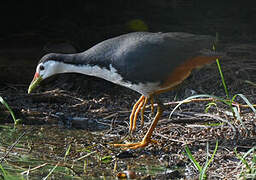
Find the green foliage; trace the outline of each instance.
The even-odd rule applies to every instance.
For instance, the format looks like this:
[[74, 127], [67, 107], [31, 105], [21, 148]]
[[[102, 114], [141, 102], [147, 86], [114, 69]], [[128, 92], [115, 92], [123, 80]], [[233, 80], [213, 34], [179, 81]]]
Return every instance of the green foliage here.
[[64, 160], [65, 162], [66, 160], [66, 159], [70, 152], [71, 146], [71, 145], [70, 143], [65, 153]]
[[127, 28], [131, 31], [148, 31], [148, 27], [147, 25], [143, 20], [139, 19], [135, 19], [131, 20], [126, 24]]
[[101, 158], [101, 162], [104, 163], [108, 163], [112, 162], [113, 158], [112, 156], [105, 156]]
[[169, 116], [170, 119], [172, 115], [177, 108], [183, 104], [189, 101], [190, 100], [198, 98], [212, 98], [216, 100], [216, 101], [220, 101], [226, 104], [227, 103], [225, 99], [215, 96], [206, 94], [202, 94], [198, 95], [194, 95], [187, 98], [178, 103], [171, 112]]
[[44, 180], [48, 179], [57, 167], [58, 167], [59, 163], [57, 163], [51, 170], [46, 177], [43, 178], [43, 180]]
[[205, 109], [205, 113], [208, 113], [209, 109], [213, 106], [217, 107], [217, 104], [215, 102], [211, 102], [207, 104]]
[[[240, 159], [239, 166], [242, 162], [245, 166], [245, 170], [243, 167], [240, 174], [240, 177], [242, 177], [246, 179], [255, 179], [256, 177], [256, 146], [255, 146], [248, 151], [242, 156], [239, 154], [238, 153], [236, 149], [235, 150], [236, 156]], [[250, 161], [249, 162], [246, 158], [250, 155], [252, 156], [252, 160]]]
[[221, 78], [222, 83], [226, 94], [226, 96], [229, 100], [230, 95], [229, 97], [229, 94], [226, 84], [223, 73], [222, 72], [221, 68], [218, 57], [216, 60], [216, 65], [217, 63], [218, 68]]
[[21, 120], [20, 119], [16, 119], [14, 112], [12, 110], [3, 98], [0, 96], [0, 101], [7, 109], [11, 115], [14, 122], [14, 129], [15, 127]]
[[[222, 72], [220, 62], [219, 64], [219, 60], [217, 57], [216, 62], [218, 69], [225, 92], [226, 96], [226, 98], [223, 98], [211, 95], [205, 94], [191, 96], [180, 102], [172, 111], [169, 116], [169, 120], [170, 119], [174, 111], [181, 105], [189, 101], [190, 100], [198, 98], [202, 98], [206, 97], [208, 98], [212, 98], [217, 101], [219, 101], [229, 106], [232, 112], [233, 112], [233, 116], [238, 119], [241, 123], [244, 129], [246, 129], [243, 122], [242, 122], [238, 109], [235, 107], [232, 106], [236, 104], [235, 103], [234, 101], [237, 96], [240, 96], [244, 101], [252, 110], [256, 115], [256, 110], [252, 104], [249, 101], [243, 94], [236, 94], [231, 98], [225, 81], [224, 76]], [[215, 101], [211, 102], [206, 105], [205, 112], [207, 113], [209, 109], [213, 106], [217, 107], [217, 105]], [[213, 51], [216, 51], [218, 41], [219, 37], [218, 33], [216, 33], [216, 37], [215, 42], [212, 47]]]
[[15, 175], [11, 175], [5, 170], [1, 164], [0, 165], [0, 179], [2, 177], [3, 180], [24, 180], [25, 178], [23, 176], [19, 175], [20, 176]]
[[255, 114], [256, 114], [256, 109], [254, 107], [249, 101], [243, 94], [237, 94], [233, 96], [231, 100], [232, 105], [233, 104], [236, 97], [239, 96], [243, 99], [246, 104], [250, 107]]
[[[214, 101], [207, 104], [207, 105], [205, 109], [206, 114], [212, 106], [218, 107], [217, 106], [216, 101], [218, 101], [228, 105], [232, 112], [234, 117], [239, 120], [244, 129], [247, 130], [241, 118], [239, 108], [239, 104], [236, 103], [235, 100], [238, 96], [243, 100], [252, 111], [256, 114], [256, 110], [252, 104], [249, 101], [243, 94], [236, 94], [231, 98], [227, 88], [223, 73], [222, 74], [221, 66], [219, 62], [219, 59], [216, 59], [216, 61], [220, 75], [222, 83], [223, 86], [225, 91], [226, 97], [224, 98], [219, 97], [211, 95], [204, 94], [191, 96], [182, 101], [178, 104], [176, 106], [172, 111], [169, 117], [170, 119], [173, 113], [178, 107], [184, 103], [188, 102], [193, 99], [200, 98], [210, 98], [214, 99]], [[255, 151], [256, 147], [250, 149], [244, 156], [240, 156], [235, 150], [237, 156], [245, 166], [246, 167], [246, 171], [242, 170], [241, 176], [245, 177], [246, 179], [248, 178], [255, 179], [256, 175], [256, 156]], [[199, 179], [202, 180], [207, 178], [206, 173], [206, 171], [213, 159], [217, 151], [218, 145], [218, 141], [216, 141], [216, 145], [213, 153], [209, 161], [208, 157], [209, 151], [209, 146], [207, 142], [207, 159], [205, 164], [203, 168], [195, 159], [186, 145], [185, 149], [186, 153], [188, 157], [192, 162], [197, 170], [200, 172]], [[253, 157], [251, 162], [248, 162], [245, 158], [251, 153], [253, 153]], [[218, 39], [216, 34], [216, 44], [213, 45], [213, 49], [215, 52]]]
[[2, 176], [5, 177], [7, 176], [7, 173], [4, 169], [0, 163], [0, 168]]
[[207, 158], [205, 163], [204, 167], [201, 166], [197, 160], [196, 162], [196, 160], [193, 156], [188, 147], [187, 145], [185, 148], [185, 150], [188, 157], [191, 161], [195, 167], [199, 172], [199, 180], [203, 180], [207, 178], [206, 172], [208, 167], [209, 167], [210, 163], [212, 162], [215, 155], [217, 151], [218, 147], [218, 139], [216, 142], [215, 148], [213, 154], [212, 153], [210, 160], [208, 157], [210, 155], [209, 152], [209, 144], [207, 141], [207, 155], [206, 159]]
[[218, 141], [217, 139], [214, 151], [209, 161], [208, 157], [209, 157], [208, 155], [210, 155], [209, 152], [209, 145], [207, 142], [207, 158], [205, 165], [200, 173], [200, 180], [204, 179], [205, 176], [206, 178], [206, 171], [210, 164], [212, 162], [215, 155], [217, 151], [218, 147]]

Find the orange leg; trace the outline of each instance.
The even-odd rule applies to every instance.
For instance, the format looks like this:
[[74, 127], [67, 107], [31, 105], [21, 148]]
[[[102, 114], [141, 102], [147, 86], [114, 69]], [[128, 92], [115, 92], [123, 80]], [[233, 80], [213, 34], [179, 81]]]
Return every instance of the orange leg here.
[[150, 97], [151, 110], [152, 114], [154, 111], [154, 101], [153, 96], [151, 99]]
[[144, 125], [144, 113], [146, 106], [146, 105], [148, 102], [149, 98], [144, 96], [141, 96], [141, 97], [136, 103], [133, 108], [132, 112], [130, 116], [130, 127], [129, 131], [131, 132], [135, 131], [136, 127], [136, 123], [138, 116], [139, 112], [141, 112], [141, 127], [145, 126]]
[[132, 111], [130, 115], [130, 126], [129, 131], [131, 132], [135, 130], [136, 126], [136, 122], [138, 115], [139, 111], [141, 107], [144, 103], [145, 99], [145, 96], [142, 95], [139, 99], [135, 104], [133, 107]]
[[135, 131], [136, 127], [136, 123], [138, 116], [139, 112], [143, 109], [141, 109], [143, 105], [144, 107], [144, 104], [146, 100], [145, 96], [144, 98], [140, 103], [137, 108], [134, 115], [133, 122], [133, 126], [131, 130], [129, 131], [131, 132]]
[[142, 148], [146, 146], [150, 143], [157, 143], [157, 141], [151, 139], [151, 137], [155, 128], [156, 127], [159, 120], [161, 116], [163, 111], [162, 108], [162, 104], [158, 104], [157, 111], [157, 113], [148, 131], [141, 142], [136, 143], [122, 144], [114, 144], [115, 147], [125, 147], [125, 149], [133, 149]]
[[[141, 109], [141, 127], [145, 126], [144, 125], [144, 114], [146, 105], [148, 102], [149, 98], [146, 97], [143, 105]], [[151, 98], [150, 97], [150, 99], [151, 99]]]

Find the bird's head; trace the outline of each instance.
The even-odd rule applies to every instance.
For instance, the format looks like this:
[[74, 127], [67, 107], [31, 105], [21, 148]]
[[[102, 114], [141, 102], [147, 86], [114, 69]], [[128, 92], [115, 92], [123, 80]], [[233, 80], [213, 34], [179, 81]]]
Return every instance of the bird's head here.
[[55, 54], [47, 54], [40, 60], [36, 68], [36, 73], [35, 71], [34, 77], [28, 89], [28, 94], [32, 92], [40, 83], [43, 80], [57, 73], [58, 69], [58, 63], [54, 60], [55, 58]]

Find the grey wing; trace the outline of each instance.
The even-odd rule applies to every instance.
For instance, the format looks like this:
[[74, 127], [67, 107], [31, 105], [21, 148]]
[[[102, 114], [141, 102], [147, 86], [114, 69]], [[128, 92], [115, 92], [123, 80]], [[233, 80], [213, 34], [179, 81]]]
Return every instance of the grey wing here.
[[202, 36], [185, 33], [155, 33], [151, 34], [148, 34], [139, 39], [124, 40], [120, 45], [119, 50], [121, 49], [121, 53], [115, 56], [113, 63], [118, 62], [116, 68], [123, 77], [125, 81], [129, 81], [135, 83], [144, 82], [158, 82], [163, 80], [177, 67], [188, 59], [197, 56], [202, 48], [207, 48], [211, 47], [211, 42], [215, 39], [210, 36]]

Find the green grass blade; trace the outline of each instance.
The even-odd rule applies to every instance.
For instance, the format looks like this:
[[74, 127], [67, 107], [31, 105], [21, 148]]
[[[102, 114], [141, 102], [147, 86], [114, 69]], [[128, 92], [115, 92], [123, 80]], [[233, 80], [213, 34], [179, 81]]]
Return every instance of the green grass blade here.
[[204, 167], [201, 172], [200, 175], [200, 180], [202, 180], [206, 178], [206, 171], [210, 164], [213, 160], [218, 148], [218, 140], [216, 140], [216, 143], [214, 151], [209, 161], [208, 159], [209, 149], [209, 145], [207, 141], [207, 160]]
[[69, 155], [71, 147], [71, 144], [70, 144], [67, 149], [64, 156], [64, 161], [66, 161], [66, 157]]
[[229, 94], [225, 81], [221, 68], [218, 57], [216, 60], [217, 65], [221, 78], [222, 83], [225, 91], [226, 96], [229, 100]]
[[194, 95], [187, 98], [183, 100], [178, 104], [177, 104], [171, 112], [169, 116], [169, 120], [170, 119], [175, 110], [180, 106], [187, 101], [192, 100], [190, 99], [202, 98], [206, 97], [208, 98], [212, 98], [220, 101], [226, 104], [230, 105], [230, 103], [223, 99], [216, 96], [205, 94], [202, 94], [198, 95]]
[[243, 158], [245, 158], [251, 153], [254, 151], [256, 151], [256, 146], [255, 146], [249, 150], [244, 154]]
[[10, 113], [13, 119], [15, 124], [16, 124], [17, 119], [16, 118], [12, 110], [9, 106], [0, 95], [0, 101], [7, 109]]
[[238, 110], [237, 107], [232, 107], [232, 111], [234, 112], [236, 118], [238, 119], [242, 126], [245, 130], [248, 135], [248, 131], [243, 121], [242, 120], [242, 119]]
[[45, 180], [54, 172], [54, 170], [58, 167], [59, 163], [58, 162], [51, 170], [47, 176], [42, 179]]
[[207, 153], [206, 157], [206, 161], [204, 167], [203, 166], [202, 170], [199, 175], [199, 180], [205, 180], [207, 176], [206, 175], [206, 170], [208, 166], [208, 161], [209, 157], [208, 159], [209, 153], [209, 144], [207, 140], [206, 149], [206, 155]]
[[240, 96], [244, 101], [252, 110], [256, 115], [256, 110], [246, 97], [242, 94], [236, 94], [232, 99], [232, 103], [233, 101], [236, 97], [236, 96]]
[[185, 150], [189, 159], [191, 160], [197, 170], [200, 172], [202, 171], [202, 168], [199, 164], [195, 159], [191, 153], [187, 145], [186, 144]]
[[235, 151], [236, 156], [240, 159], [240, 163], [238, 164], [241, 164], [241, 161], [246, 167], [246, 169], [250, 170], [250, 167], [247, 161], [244, 157], [240, 156], [237, 151], [235, 147], [234, 153]]
[[205, 113], [208, 113], [208, 110], [213, 106], [217, 107], [217, 104], [215, 102], [211, 102], [207, 104], [205, 109]]
[[101, 158], [101, 162], [107, 164], [105, 163], [109, 163], [112, 162], [113, 158], [112, 156], [108, 155], [109, 156], [105, 156]]
[[[229, 100], [229, 94], [225, 81], [221, 68], [218, 57], [216, 60], [217, 65], [221, 78], [222, 82], [226, 95], [226, 96]], [[217, 45], [219, 41], [219, 34], [220, 33], [216, 32], [215, 41], [212, 48], [214, 52], [215, 51], [217, 50]]]
[[248, 174], [248, 179], [251, 175], [251, 177], [253, 180], [256, 176], [256, 156], [255, 152], [256, 150], [256, 146], [255, 146], [252, 148], [244, 154], [242, 158], [245, 159], [248, 155], [252, 153], [252, 157], [253, 156], [251, 161], [250, 166], [248, 162], [249, 170], [247, 167], [248, 171], [252, 174]]
[[0, 170], [2, 171], [3, 177], [6, 177], [8, 175], [4, 168], [3, 168], [1, 164], [0, 165]]

